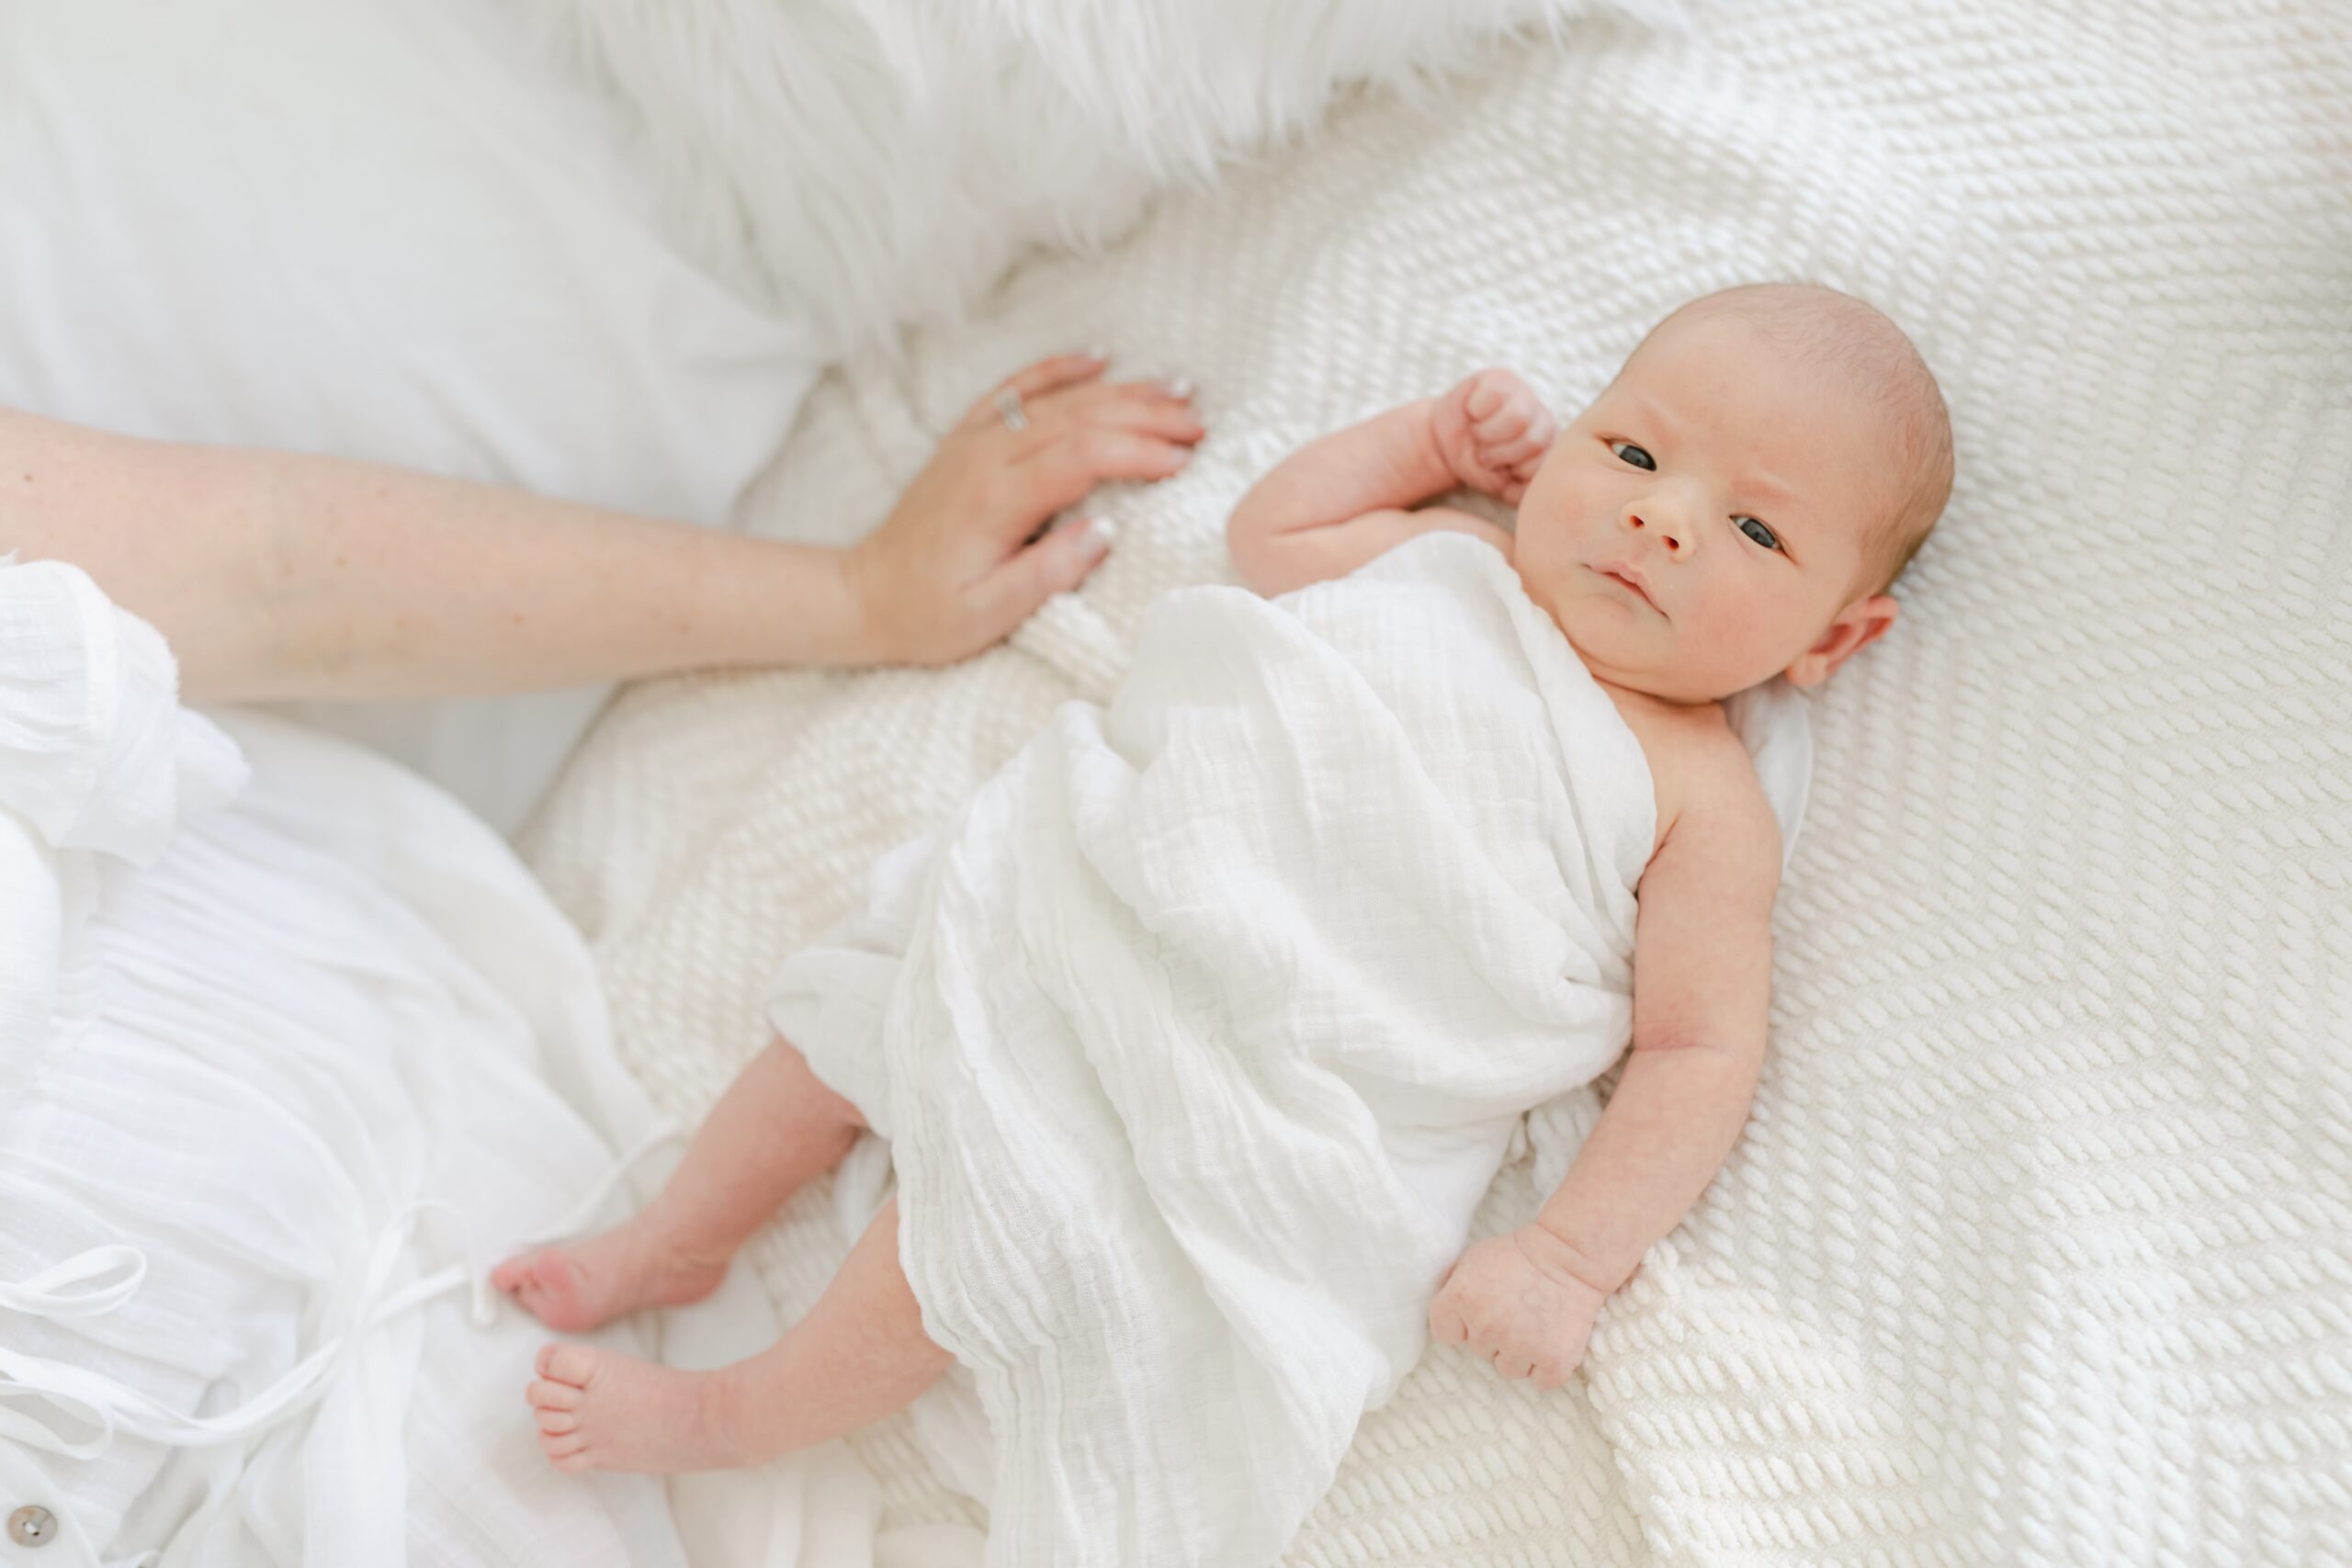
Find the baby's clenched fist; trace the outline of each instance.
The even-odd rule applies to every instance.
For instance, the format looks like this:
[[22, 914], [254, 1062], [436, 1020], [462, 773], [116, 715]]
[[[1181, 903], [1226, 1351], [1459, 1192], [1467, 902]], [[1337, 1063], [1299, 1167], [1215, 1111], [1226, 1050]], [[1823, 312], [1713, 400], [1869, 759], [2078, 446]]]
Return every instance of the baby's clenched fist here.
[[1555, 420], [1530, 386], [1509, 369], [1492, 368], [1478, 371], [1437, 400], [1431, 410], [1431, 434], [1447, 465], [1463, 485], [1513, 504], [1519, 502], [1557, 433]]
[[1565, 1266], [1566, 1245], [1537, 1224], [1470, 1246], [1454, 1264], [1430, 1307], [1428, 1322], [1432, 1337], [1441, 1342], [1458, 1345], [1492, 1364], [1504, 1378], [1530, 1378], [1539, 1390], [1562, 1388], [1581, 1359], [1606, 1292], [1581, 1280]]

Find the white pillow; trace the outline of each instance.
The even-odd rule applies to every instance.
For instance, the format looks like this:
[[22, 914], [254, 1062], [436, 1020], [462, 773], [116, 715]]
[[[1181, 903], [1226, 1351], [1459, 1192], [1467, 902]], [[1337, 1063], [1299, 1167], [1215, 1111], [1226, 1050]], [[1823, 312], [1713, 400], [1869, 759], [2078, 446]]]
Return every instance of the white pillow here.
[[[627, 118], [539, 56], [515, 7], [465, 0], [76, 0], [0, 8], [0, 404], [131, 434], [362, 457], [700, 523], [718, 523], [779, 442], [816, 370], [805, 331], [752, 305], [664, 234], [650, 173], [628, 148]], [[596, 704], [588, 692], [534, 701], [386, 709], [340, 723], [417, 763], [503, 822], [528, 806]]]
[[652, 6], [639, 0], [535, 0], [578, 51], [636, 104], [708, 234], [749, 233], [770, 282], [783, 298], [808, 302], [830, 339], [847, 351], [888, 343], [899, 324], [955, 319], [1031, 246], [1107, 243], [1132, 227], [1154, 194], [1179, 180], [1205, 185], [1224, 163], [1310, 130], [1349, 88], [1365, 85], [1409, 88], [1446, 72], [1492, 62], [1498, 38], [1536, 36], [1598, 11], [1681, 26], [1681, 0], [710, 0]]

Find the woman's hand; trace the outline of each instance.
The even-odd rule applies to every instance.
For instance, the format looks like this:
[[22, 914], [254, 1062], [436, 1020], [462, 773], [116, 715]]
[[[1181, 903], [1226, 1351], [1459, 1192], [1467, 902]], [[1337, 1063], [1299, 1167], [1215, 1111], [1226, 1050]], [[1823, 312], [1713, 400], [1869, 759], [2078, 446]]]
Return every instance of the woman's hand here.
[[170, 642], [189, 699], [212, 702], [429, 696], [566, 685], [716, 667], [951, 661], [1000, 639], [1051, 592], [1075, 586], [1102, 556], [1103, 533], [1069, 527], [1030, 543], [1038, 527], [1106, 479], [1156, 479], [1175, 472], [1204, 433], [1183, 392], [1152, 385], [1104, 386], [1098, 356], [1050, 359], [1013, 378], [1028, 423], [1016, 433], [986, 399], [947, 436], [881, 529], [848, 551], [640, 517], [520, 491], [332, 457], [141, 441], [0, 410], [0, 459], [10, 475], [10, 547], [80, 565], [116, 603], [152, 622]]
[[1076, 587], [1102, 558], [1111, 541], [1106, 524], [1070, 523], [1037, 537], [1040, 527], [1108, 479], [1160, 479], [1180, 470], [1205, 432], [1190, 406], [1189, 385], [1102, 382], [1105, 360], [1089, 354], [1046, 359], [1011, 378], [1026, 428], [1012, 429], [992, 394], [980, 400], [947, 435], [880, 528], [850, 550], [845, 564], [850, 590], [864, 630], [858, 653], [870, 662], [941, 664], [978, 652], [1006, 636], [1049, 595]]
[[1597, 1315], [1608, 1294], [1570, 1271], [1571, 1248], [1542, 1225], [1531, 1224], [1506, 1235], [1483, 1240], [1467, 1248], [1453, 1268], [1429, 1310], [1430, 1332], [1440, 1342], [1460, 1345], [1490, 1362], [1506, 1379], [1531, 1378], [1538, 1390], [1561, 1388], [1582, 1359]]
[[1516, 373], [1492, 367], [1474, 374], [1436, 400], [1430, 414], [1432, 437], [1450, 468], [1464, 486], [1516, 505], [1557, 434], [1556, 423], [1532, 389]]

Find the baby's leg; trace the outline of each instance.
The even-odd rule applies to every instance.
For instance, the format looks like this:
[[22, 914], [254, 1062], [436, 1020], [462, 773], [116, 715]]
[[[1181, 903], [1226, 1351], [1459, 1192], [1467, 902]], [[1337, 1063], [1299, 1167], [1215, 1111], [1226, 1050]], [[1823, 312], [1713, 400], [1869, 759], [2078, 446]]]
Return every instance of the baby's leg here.
[[898, 1260], [896, 1201], [876, 1216], [810, 1314], [766, 1351], [718, 1371], [686, 1373], [599, 1347], [550, 1344], [538, 1355], [539, 1380], [528, 1388], [545, 1451], [563, 1470], [603, 1469], [660, 1473], [750, 1465], [854, 1431], [903, 1407], [947, 1369], [953, 1359], [922, 1334], [919, 1308]]
[[810, 1178], [835, 1166], [851, 1147], [864, 1123], [853, 1104], [820, 1083], [797, 1050], [778, 1037], [744, 1069], [713, 1110], [659, 1196], [629, 1220], [588, 1240], [510, 1258], [492, 1272], [492, 1280], [549, 1326], [566, 1332], [584, 1332], [641, 1305], [684, 1305], [716, 1290], [739, 1246]]

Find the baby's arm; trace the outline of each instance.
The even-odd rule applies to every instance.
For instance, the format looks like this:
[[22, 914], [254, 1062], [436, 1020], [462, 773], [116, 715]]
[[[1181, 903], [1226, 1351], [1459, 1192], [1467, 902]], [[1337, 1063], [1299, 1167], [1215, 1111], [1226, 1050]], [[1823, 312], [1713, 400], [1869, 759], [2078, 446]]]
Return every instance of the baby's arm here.
[[1490, 369], [1474, 375], [1441, 397], [1419, 400], [1309, 444], [1277, 466], [1243, 497], [1228, 522], [1228, 544], [1237, 570], [1250, 588], [1268, 596], [1346, 574], [1413, 536], [1439, 528], [1472, 533], [1510, 553], [1511, 536], [1483, 519], [1454, 509], [1418, 506], [1433, 496], [1464, 485], [1515, 504], [1556, 432], [1552, 418], [1524, 382], [1509, 371]]
[[1580, 1359], [1600, 1303], [1631, 1275], [1649, 1247], [1680, 1223], [1727, 1156], [1746, 1121], [1764, 1055], [1770, 969], [1770, 920], [1781, 856], [1777, 824], [1736, 743], [1704, 764], [1714, 776], [1702, 782], [1647, 867], [1638, 891], [1633, 1048], [1615, 1092], [1562, 1183], [1530, 1225], [1467, 1249], [1430, 1309], [1431, 1335], [1488, 1357], [1504, 1376], [1532, 1376], [1539, 1389], [1560, 1387]]

